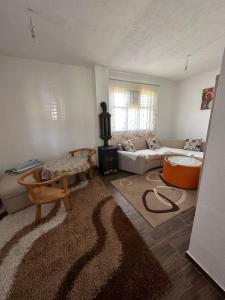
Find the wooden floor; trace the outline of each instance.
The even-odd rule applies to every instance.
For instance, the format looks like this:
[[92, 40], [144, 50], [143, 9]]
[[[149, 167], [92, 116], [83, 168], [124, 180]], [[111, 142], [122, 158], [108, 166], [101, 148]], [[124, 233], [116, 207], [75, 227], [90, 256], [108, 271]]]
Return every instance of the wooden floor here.
[[175, 217], [154, 229], [113, 186], [110, 181], [129, 176], [132, 174], [120, 171], [120, 172], [103, 176], [98, 173], [106, 185], [111, 191], [116, 201], [120, 206], [146, 242], [152, 252], [159, 261], [164, 269], [168, 274], [173, 284], [172, 288], [168, 292], [162, 299], [168, 299], [173, 300], [180, 299], [191, 300], [200, 299], [205, 300], [224, 299], [205, 277], [199, 273], [185, 257], [185, 252], [188, 248], [192, 227], [195, 210], [191, 209]]

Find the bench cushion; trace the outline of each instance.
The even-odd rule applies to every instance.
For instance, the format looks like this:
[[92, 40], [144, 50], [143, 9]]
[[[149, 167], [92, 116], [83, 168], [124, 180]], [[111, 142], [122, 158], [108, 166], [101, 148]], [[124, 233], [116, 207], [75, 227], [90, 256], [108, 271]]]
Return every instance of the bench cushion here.
[[4, 207], [8, 213], [12, 213], [17, 211], [32, 204], [27, 195], [27, 192], [25, 188], [17, 183], [17, 181], [18, 175], [5, 175], [7, 176], [3, 176], [0, 180], [0, 197], [4, 206]]
[[3, 176], [0, 181], [0, 198], [5, 199], [7, 199], [18, 195], [26, 192], [26, 189], [22, 186], [18, 184], [17, 180], [18, 176], [16, 175], [5, 175], [7, 176]]

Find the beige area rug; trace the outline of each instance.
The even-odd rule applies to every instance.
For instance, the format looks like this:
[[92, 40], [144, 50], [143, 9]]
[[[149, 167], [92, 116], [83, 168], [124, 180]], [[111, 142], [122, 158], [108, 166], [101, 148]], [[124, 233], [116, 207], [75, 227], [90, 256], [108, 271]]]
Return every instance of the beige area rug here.
[[150, 171], [141, 176], [137, 175], [130, 176], [122, 179], [116, 180], [111, 182], [116, 188], [135, 208], [154, 228], [177, 215], [192, 207], [196, 205], [196, 190], [184, 190], [168, 186], [161, 179], [160, 174], [160, 170], [153, 170], [155, 171]]
[[43, 207], [43, 217], [39, 226], [33, 223], [35, 211], [33, 205], [17, 213], [3, 218], [0, 223], [0, 300], [55, 300], [72, 299], [76, 300], [101, 299], [117, 300], [126, 299], [154, 299], [166, 291], [170, 284], [168, 277], [157, 260], [153, 256], [145, 243], [120, 208], [113, 199], [109, 191], [98, 177], [94, 177], [84, 189], [75, 191], [72, 196], [72, 210], [67, 214], [62, 203]]

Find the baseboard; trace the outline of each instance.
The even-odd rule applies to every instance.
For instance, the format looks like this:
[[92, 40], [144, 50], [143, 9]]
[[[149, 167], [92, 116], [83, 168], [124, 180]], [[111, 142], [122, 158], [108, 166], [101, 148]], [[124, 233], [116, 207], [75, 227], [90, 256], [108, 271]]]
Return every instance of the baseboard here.
[[225, 297], [225, 290], [210, 276], [196, 261], [188, 252], [189, 251], [186, 251], [185, 256], [193, 265], [201, 274], [207, 278], [210, 283], [214, 286], [223, 297], [224, 299]]

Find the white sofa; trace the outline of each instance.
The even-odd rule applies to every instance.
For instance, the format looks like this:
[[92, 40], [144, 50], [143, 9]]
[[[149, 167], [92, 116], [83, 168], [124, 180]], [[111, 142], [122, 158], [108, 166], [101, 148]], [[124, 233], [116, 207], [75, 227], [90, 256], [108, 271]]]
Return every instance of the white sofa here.
[[185, 140], [159, 140], [160, 149], [151, 150], [147, 148], [147, 145], [144, 137], [139, 137], [141, 138], [136, 138], [132, 140], [135, 147], [136, 152], [130, 152], [118, 150], [118, 157], [119, 169], [125, 171], [141, 175], [148, 170], [163, 166], [163, 160], [165, 156], [171, 154], [175, 154], [186, 155], [191, 157], [195, 157], [201, 160], [203, 159], [204, 152], [205, 142], [203, 142], [201, 148], [201, 152], [192, 151], [184, 150]]

